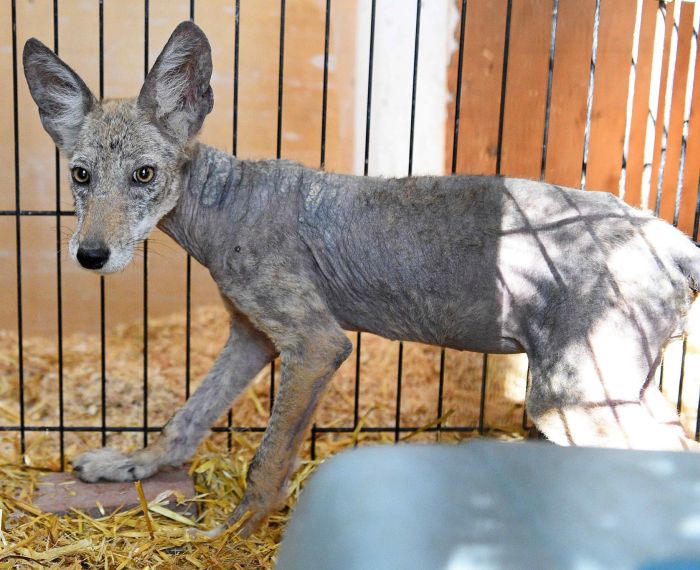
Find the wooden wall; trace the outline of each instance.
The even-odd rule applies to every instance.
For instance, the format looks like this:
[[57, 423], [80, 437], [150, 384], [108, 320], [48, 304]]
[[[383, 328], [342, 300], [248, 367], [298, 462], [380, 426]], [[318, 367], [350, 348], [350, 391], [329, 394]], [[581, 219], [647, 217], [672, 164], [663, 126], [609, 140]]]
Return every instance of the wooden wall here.
[[[697, 41], [693, 36], [696, 3], [642, 0], [639, 15], [636, 0], [600, 0], [595, 67], [590, 115], [588, 105], [597, 0], [558, 0], [550, 91], [548, 91], [554, 0], [512, 0], [509, 31], [507, 35], [508, 0], [484, 0], [467, 4], [456, 166], [456, 172], [496, 174], [500, 147], [500, 174], [540, 179], [567, 186], [621, 193], [629, 204], [657, 209], [657, 199], [659, 215], [687, 233], [693, 233], [700, 167], [700, 73], [694, 73], [692, 91], [687, 91], [691, 68], [698, 70]], [[446, 171], [451, 171], [453, 159], [455, 100], [450, 103], [446, 144]], [[457, 92], [459, 53], [453, 55], [449, 74], [451, 94]], [[652, 77], [653, 58], [660, 67], [658, 80]], [[635, 74], [631, 89], [629, 79], [635, 55]], [[502, 81], [506, 75], [505, 98], [501, 106]], [[682, 190], [677, 207], [677, 188], [680, 180]], [[635, 25], [639, 42], [635, 54]], [[459, 41], [460, 29], [455, 29], [455, 39]], [[689, 118], [684, 112], [691, 101]], [[649, 115], [660, 119], [650, 124]], [[508, 67], [504, 75], [505, 53]]]

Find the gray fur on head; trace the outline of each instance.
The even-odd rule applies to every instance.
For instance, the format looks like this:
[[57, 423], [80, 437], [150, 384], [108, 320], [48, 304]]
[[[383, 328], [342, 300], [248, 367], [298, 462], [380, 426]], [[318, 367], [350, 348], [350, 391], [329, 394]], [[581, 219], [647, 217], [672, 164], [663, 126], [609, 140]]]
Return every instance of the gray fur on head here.
[[187, 21], [177, 26], [147, 77], [138, 98], [138, 105], [148, 113], [158, 126], [182, 145], [186, 144], [199, 131], [206, 116], [213, 108], [213, 94], [210, 84], [212, 65], [210, 44], [201, 29], [191, 22]]
[[39, 40], [32, 38], [26, 42], [23, 53], [23, 65], [30, 92], [39, 109], [40, 118], [44, 127], [59, 148], [69, 155], [74, 148], [85, 117], [96, 105], [96, 99], [79, 76]]
[[[130, 262], [138, 245], [178, 200], [192, 149], [188, 145], [200, 129], [205, 117], [213, 107], [213, 96], [210, 81], [212, 71], [211, 50], [205, 34], [193, 22], [183, 22], [175, 29], [148, 75], [138, 98], [98, 101], [79, 77], [47, 47], [35, 39], [29, 40], [24, 47], [25, 74], [45, 128], [70, 160], [69, 168], [85, 170], [89, 179], [82, 184], [70, 179], [77, 217], [77, 228], [69, 243], [69, 253], [77, 261], [89, 251], [109, 252], [101, 267], [86, 267], [104, 273], [120, 271]], [[135, 172], [148, 167], [154, 174], [146, 183], [134, 179]]]

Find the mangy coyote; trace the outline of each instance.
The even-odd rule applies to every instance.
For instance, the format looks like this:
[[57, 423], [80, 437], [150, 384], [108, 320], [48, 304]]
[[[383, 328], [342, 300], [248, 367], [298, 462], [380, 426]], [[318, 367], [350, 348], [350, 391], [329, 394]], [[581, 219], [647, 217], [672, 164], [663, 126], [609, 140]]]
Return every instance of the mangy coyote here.
[[683, 332], [687, 314], [700, 286], [700, 255], [691, 241], [667, 223], [629, 207], [609, 194], [578, 191], [520, 179], [466, 176], [389, 179], [331, 174], [286, 161], [243, 161], [198, 143], [194, 139], [213, 104], [210, 46], [203, 32], [191, 22], [180, 23], [155, 63], [136, 99], [98, 101], [74, 72], [35, 38], [24, 48], [24, 71], [45, 129], [70, 160], [78, 226], [68, 249], [83, 267], [102, 274], [120, 271], [130, 262], [135, 248], [157, 225], [209, 269], [232, 316], [231, 333], [214, 366], [185, 406], [174, 414], [156, 443], [128, 455], [106, 448], [85, 453], [72, 463], [84, 481], [139, 479], [187, 460], [211, 426], [259, 370], [280, 354], [282, 364], [281, 384], [267, 430], [249, 469], [246, 494], [229, 519], [229, 525], [248, 515], [243, 532], [250, 532], [281, 500], [298, 450], [324, 388], [353, 347], [342, 329], [368, 331], [390, 338], [492, 353], [527, 352], [532, 375], [526, 407], [539, 430], [557, 444], [672, 449], [696, 447], [680, 426], [678, 415], [651, 381], [668, 339]]

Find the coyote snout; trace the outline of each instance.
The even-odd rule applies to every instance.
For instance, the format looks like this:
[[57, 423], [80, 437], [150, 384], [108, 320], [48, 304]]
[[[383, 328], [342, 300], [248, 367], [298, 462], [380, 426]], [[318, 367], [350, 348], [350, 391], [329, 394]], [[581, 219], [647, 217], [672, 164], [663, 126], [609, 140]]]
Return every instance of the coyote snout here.
[[[69, 243], [69, 253], [83, 268], [105, 274], [121, 271], [129, 264], [138, 245], [148, 234], [155, 224], [151, 225], [135, 212], [129, 216], [128, 199], [123, 192], [115, 191], [113, 195], [102, 198], [89, 197], [85, 198], [76, 193], [77, 228]], [[140, 226], [147, 226], [145, 230]]]
[[105, 274], [120, 271], [132, 260], [134, 248], [140, 241], [128, 220], [125, 200], [121, 192], [116, 191], [99, 197], [83, 192], [80, 188], [76, 192], [74, 180], [74, 190], [77, 219], [77, 228], [69, 243], [70, 254], [83, 268]]
[[76, 258], [80, 265], [87, 269], [96, 270], [100, 269], [108, 262], [110, 255], [110, 249], [100, 242], [84, 242], [77, 247]]

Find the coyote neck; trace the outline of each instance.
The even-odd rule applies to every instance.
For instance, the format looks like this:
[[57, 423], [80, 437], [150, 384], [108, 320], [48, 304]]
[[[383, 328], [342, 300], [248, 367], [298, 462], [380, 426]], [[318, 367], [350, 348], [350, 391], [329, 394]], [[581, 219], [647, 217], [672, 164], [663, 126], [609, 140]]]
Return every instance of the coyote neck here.
[[241, 162], [234, 157], [211, 147], [198, 143], [192, 148], [190, 160], [185, 165], [181, 172], [178, 184], [180, 195], [174, 208], [159, 222], [158, 227], [172, 238], [201, 264], [208, 266], [207, 252], [210, 251], [211, 234], [215, 233], [216, 223], [215, 217], [230, 203], [234, 201], [234, 195], [237, 191], [241, 176]]

